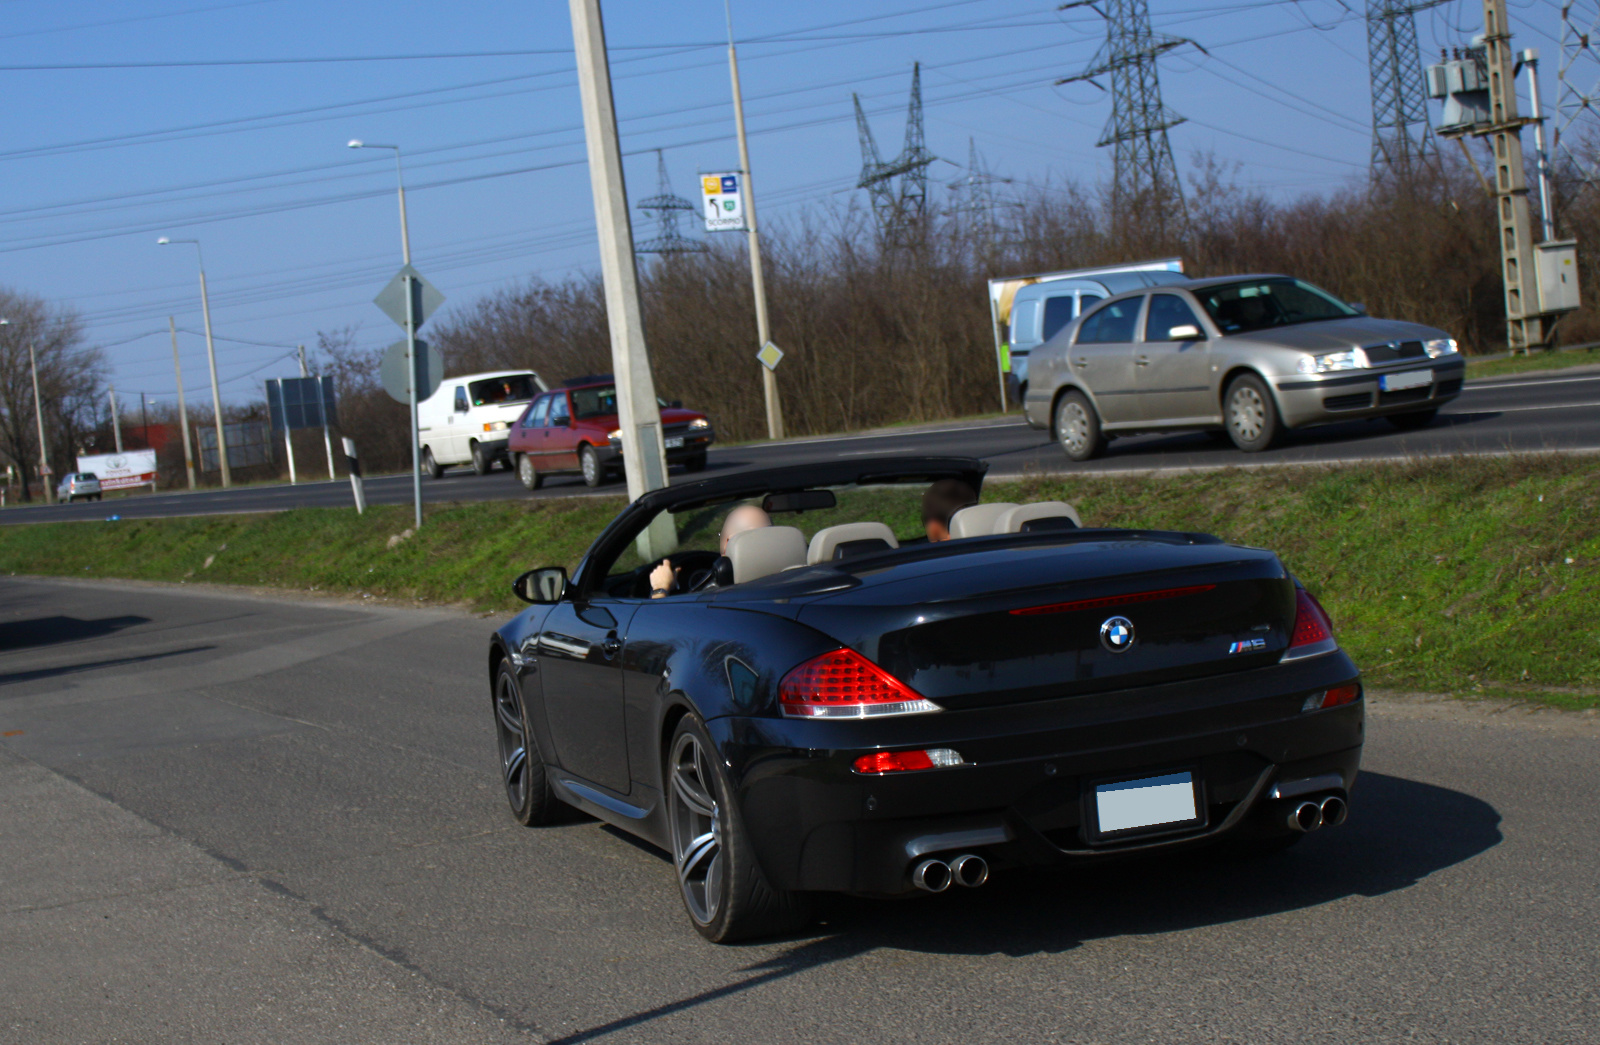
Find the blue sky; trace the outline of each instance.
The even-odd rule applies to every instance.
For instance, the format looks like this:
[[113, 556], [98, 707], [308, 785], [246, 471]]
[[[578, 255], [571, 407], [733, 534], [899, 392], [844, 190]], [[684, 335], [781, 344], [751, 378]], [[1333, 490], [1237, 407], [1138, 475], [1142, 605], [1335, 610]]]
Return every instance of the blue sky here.
[[[400, 263], [392, 153], [344, 148], [351, 137], [404, 147], [414, 262], [456, 305], [536, 273], [551, 277], [594, 266], [597, 257], [566, 3], [547, 1], [454, 3], [280, 0], [0, 0], [0, 84], [8, 101], [0, 150], [0, 283], [77, 308], [113, 363], [119, 394], [170, 397], [174, 386], [167, 315], [185, 332], [202, 329], [192, 247], [156, 246], [159, 235], [203, 240], [225, 396], [257, 398], [262, 378], [295, 373], [283, 351], [324, 329], [357, 326], [360, 345], [384, 346], [400, 333], [370, 302]], [[853, 187], [861, 161], [849, 95], [860, 92], [885, 155], [899, 151], [912, 61], [922, 61], [928, 148], [942, 158], [929, 173], [939, 187], [963, 175], [972, 138], [991, 170], [1020, 184], [1108, 178], [1110, 151], [1093, 146], [1109, 114], [1108, 98], [1089, 84], [1051, 85], [1084, 67], [1104, 38], [1096, 14], [1037, 0], [812, 0], [804, 5], [735, 0], [733, 8], [762, 223], [794, 222], [808, 207], [865, 203]], [[1155, 30], [1198, 40], [1161, 60], [1166, 103], [1189, 120], [1170, 133], [1181, 172], [1198, 151], [1241, 164], [1239, 180], [1280, 197], [1328, 190], [1364, 178], [1371, 140], [1363, 4], [1333, 0], [1151, 0]], [[631, 198], [655, 193], [657, 148], [662, 148], [678, 194], [694, 196], [696, 172], [736, 168], [721, 0], [609, 0], [605, 11]], [[1525, 0], [1512, 8], [1517, 47], [1540, 47], [1547, 106], [1554, 98], [1560, 7], [1551, 0]], [[1456, 0], [1417, 17], [1423, 54], [1463, 42], [1482, 23], [1479, 5]], [[205, 389], [203, 339], [180, 332], [187, 388]], [[444, 54], [403, 60], [286, 62], [276, 60]]]

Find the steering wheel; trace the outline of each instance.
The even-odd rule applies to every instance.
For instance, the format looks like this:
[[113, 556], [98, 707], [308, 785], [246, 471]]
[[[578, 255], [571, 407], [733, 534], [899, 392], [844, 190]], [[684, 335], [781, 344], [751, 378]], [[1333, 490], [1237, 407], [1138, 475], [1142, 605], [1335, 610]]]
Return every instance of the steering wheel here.
[[650, 573], [663, 562], [670, 560], [678, 578], [678, 585], [672, 590], [675, 594], [702, 590], [711, 582], [713, 565], [720, 556], [716, 552], [704, 550], [687, 550], [659, 559], [639, 568], [635, 587], [636, 597], [644, 598], [650, 595]]

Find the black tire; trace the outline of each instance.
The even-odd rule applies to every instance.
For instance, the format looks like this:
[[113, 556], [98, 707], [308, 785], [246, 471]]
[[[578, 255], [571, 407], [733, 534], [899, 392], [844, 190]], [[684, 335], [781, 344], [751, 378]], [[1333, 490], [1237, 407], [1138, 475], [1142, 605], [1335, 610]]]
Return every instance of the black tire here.
[[93, 499], [98, 502], [103, 500], [103, 494], [96, 494]]
[[73, 496], [69, 494], [64, 498], [63, 503], [70, 505], [74, 500]]
[[1223, 404], [1224, 422], [1233, 444], [1244, 452], [1260, 452], [1268, 449], [1278, 441], [1283, 431], [1275, 401], [1270, 390], [1261, 378], [1253, 374], [1242, 374], [1230, 383], [1224, 395]]
[[544, 477], [534, 466], [528, 454], [522, 454], [517, 456], [517, 475], [523, 486], [530, 491], [538, 489], [543, 485]]
[[425, 447], [423, 451], [422, 468], [431, 479], [440, 479], [444, 472], [443, 467], [438, 464], [433, 455], [431, 448]]
[[811, 914], [808, 896], [773, 887], [762, 872], [737, 808], [719, 756], [697, 716], [690, 711], [679, 722], [670, 739], [663, 786], [667, 797], [672, 851], [685, 909], [698, 932], [712, 942], [722, 943], [795, 931], [808, 923]]
[[707, 466], [707, 456], [704, 452], [689, 457], [684, 460], [684, 467], [686, 472], [695, 473], [704, 471]]
[[607, 480], [606, 472], [599, 460], [598, 455], [594, 448], [586, 443], [579, 448], [579, 461], [581, 473], [585, 484], [591, 488], [600, 486]]
[[493, 460], [480, 443], [473, 442], [471, 450], [473, 472], [479, 476], [487, 474], [493, 468]]
[[524, 826], [538, 826], [556, 821], [563, 814], [563, 807], [551, 789], [545, 764], [533, 731], [518, 681], [508, 662], [502, 661], [496, 673], [492, 700], [502, 780], [514, 818]]
[[1402, 431], [1409, 431], [1424, 428], [1433, 422], [1438, 412], [1438, 407], [1428, 409], [1392, 415], [1386, 418], [1395, 429]]
[[1057, 440], [1068, 458], [1079, 462], [1089, 460], [1102, 454], [1106, 444], [1098, 416], [1092, 405], [1081, 392], [1074, 390], [1068, 392], [1058, 400], [1054, 413], [1054, 429]]

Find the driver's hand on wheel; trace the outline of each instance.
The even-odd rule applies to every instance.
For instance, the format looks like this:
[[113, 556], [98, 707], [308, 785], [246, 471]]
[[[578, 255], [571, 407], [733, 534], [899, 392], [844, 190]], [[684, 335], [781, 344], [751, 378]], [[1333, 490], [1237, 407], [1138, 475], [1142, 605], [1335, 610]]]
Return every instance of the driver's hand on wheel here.
[[665, 559], [651, 570], [649, 577], [651, 588], [650, 598], [661, 598], [671, 593], [675, 585], [675, 572], [669, 559]]

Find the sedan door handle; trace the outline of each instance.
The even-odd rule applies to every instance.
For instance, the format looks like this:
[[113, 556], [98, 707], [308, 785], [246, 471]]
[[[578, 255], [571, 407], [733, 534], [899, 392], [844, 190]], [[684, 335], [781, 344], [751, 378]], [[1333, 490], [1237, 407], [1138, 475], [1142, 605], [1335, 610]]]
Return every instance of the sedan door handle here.
[[1075, 360], [1075, 365], [1081, 368], [1087, 367], [1088, 363], [1087, 358], [1080, 357]]
[[614, 659], [621, 650], [623, 643], [619, 638], [613, 635], [606, 638], [601, 644], [601, 649], [603, 654], [606, 659]]

